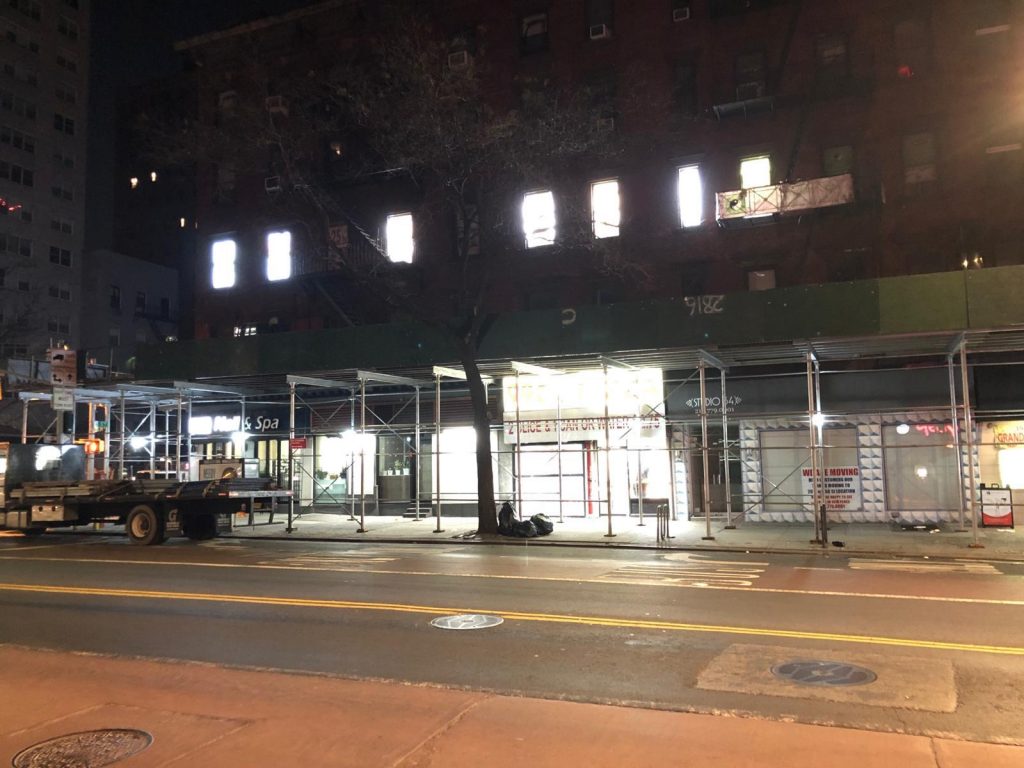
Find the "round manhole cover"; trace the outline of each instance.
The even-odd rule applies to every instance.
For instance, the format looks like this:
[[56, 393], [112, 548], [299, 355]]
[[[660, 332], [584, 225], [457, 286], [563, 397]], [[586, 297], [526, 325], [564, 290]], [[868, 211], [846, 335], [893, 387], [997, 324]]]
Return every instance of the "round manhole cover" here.
[[849, 686], [869, 684], [877, 679], [876, 674], [869, 669], [847, 663], [821, 660], [800, 660], [788, 662], [772, 667], [772, 674], [779, 678], [806, 685], [827, 686]]
[[124, 729], [104, 729], [70, 734], [54, 738], [32, 746], [18, 753], [11, 762], [14, 768], [101, 768], [123, 760], [145, 750], [154, 741], [150, 734], [140, 730]]
[[468, 630], [483, 629], [497, 626], [503, 623], [503, 619], [497, 616], [476, 614], [463, 614], [436, 618], [430, 622], [432, 626], [443, 629], [456, 630]]

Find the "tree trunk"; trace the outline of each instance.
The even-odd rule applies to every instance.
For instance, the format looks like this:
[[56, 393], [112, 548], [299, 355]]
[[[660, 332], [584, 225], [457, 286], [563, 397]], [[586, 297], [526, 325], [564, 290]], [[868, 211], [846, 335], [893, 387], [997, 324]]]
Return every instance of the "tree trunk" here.
[[478, 368], [473, 350], [463, 345], [461, 356], [461, 360], [470, 392], [474, 427], [476, 435], [476, 453], [478, 496], [478, 533], [497, 533], [497, 521], [490, 441], [490, 419], [487, 409], [487, 393]]

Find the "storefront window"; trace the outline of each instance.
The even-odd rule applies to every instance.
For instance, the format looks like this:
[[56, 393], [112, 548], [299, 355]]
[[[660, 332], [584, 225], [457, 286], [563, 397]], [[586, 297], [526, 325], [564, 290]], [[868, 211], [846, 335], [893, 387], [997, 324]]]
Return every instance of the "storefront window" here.
[[888, 508], [894, 512], [921, 510], [934, 511], [952, 511], [958, 509], [959, 469], [954, 447], [953, 425], [947, 423], [932, 424], [896, 425], [883, 427], [886, 498]]
[[[760, 433], [762, 477], [765, 511], [770, 513], [798, 510], [810, 511], [813, 505], [813, 478], [808, 429], [802, 428], [785, 430], [765, 430]], [[824, 467], [821, 481], [828, 511], [850, 511], [862, 508], [861, 479], [857, 446], [857, 433], [855, 428], [825, 428], [822, 432]]]

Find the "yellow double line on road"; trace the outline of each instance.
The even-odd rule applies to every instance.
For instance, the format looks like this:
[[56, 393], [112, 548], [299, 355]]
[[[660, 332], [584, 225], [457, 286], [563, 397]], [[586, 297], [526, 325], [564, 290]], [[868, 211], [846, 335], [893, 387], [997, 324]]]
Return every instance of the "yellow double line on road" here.
[[455, 614], [491, 614], [509, 620], [631, 629], [660, 630], [837, 642], [921, 649], [1024, 656], [1024, 647], [1002, 646], [922, 640], [904, 638], [720, 625], [698, 624], [679, 622], [554, 614], [389, 603], [273, 597], [227, 594], [215, 594], [0, 583], [0, 592], [15, 592], [98, 597], [226, 603], [298, 608], [316, 608], [406, 613], [437, 616]]

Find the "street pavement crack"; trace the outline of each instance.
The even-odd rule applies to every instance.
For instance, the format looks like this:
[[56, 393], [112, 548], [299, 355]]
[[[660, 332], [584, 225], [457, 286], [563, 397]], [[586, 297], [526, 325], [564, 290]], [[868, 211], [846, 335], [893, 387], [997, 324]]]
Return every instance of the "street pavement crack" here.
[[422, 752], [429, 754], [444, 735], [454, 727], [470, 712], [482, 703], [494, 697], [486, 694], [470, 702], [447, 721], [391, 764], [390, 768], [399, 768], [404, 765], [415, 765], [410, 760]]

